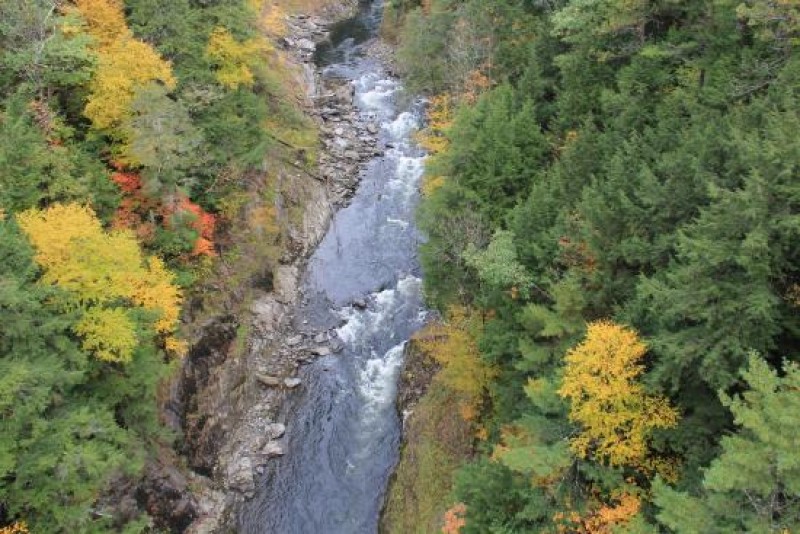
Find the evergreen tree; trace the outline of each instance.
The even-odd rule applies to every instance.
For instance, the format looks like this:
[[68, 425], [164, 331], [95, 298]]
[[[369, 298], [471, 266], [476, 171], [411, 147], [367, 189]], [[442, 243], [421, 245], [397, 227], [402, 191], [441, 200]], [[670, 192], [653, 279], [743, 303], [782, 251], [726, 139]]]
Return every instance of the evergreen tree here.
[[751, 353], [747, 369], [741, 374], [748, 388], [743, 394], [732, 397], [721, 393], [722, 403], [731, 410], [739, 430], [734, 434], [723, 437], [721, 441], [722, 452], [705, 473], [702, 492], [697, 496], [677, 491], [663, 484], [656, 486], [656, 503], [660, 508], [658, 520], [675, 532], [791, 532], [800, 527], [800, 462], [796, 453], [800, 438], [794, 430], [800, 407], [800, 398], [797, 393], [800, 383], [800, 367], [794, 363], [785, 363], [782, 377], [757, 355]]

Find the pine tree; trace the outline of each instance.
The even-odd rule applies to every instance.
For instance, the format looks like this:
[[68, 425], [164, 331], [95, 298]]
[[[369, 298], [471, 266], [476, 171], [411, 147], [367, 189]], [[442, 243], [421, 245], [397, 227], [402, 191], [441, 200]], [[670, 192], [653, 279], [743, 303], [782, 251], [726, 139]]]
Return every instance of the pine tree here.
[[783, 369], [784, 375], [780, 376], [759, 356], [751, 353], [747, 370], [742, 372], [742, 377], [749, 389], [740, 395], [731, 397], [721, 392], [722, 403], [730, 409], [740, 430], [721, 439], [722, 452], [705, 473], [702, 493], [698, 496], [674, 490], [663, 484], [656, 487], [656, 502], [661, 509], [658, 520], [675, 532], [701, 531], [725, 533], [742, 532], [791, 532], [800, 527], [800, 461], [796, 453], [800, 439], [793, 429], [797, 428], [800, 411], [800, 367], [795, 363], [786, 362]]

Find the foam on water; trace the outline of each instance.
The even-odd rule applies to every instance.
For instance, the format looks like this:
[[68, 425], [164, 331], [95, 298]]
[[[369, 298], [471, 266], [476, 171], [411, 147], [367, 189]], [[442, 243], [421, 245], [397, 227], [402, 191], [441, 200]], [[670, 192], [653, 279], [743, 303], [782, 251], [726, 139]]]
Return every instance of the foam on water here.
[[393, 121], [384, 123], [383, 127], [387, 130], [391, 137], [395, 141], [406, 141], [419, 127], [419, 120], [414, 113], [408, 111], [402, 113]]
[[348, 306], [340, 310], [340, 317], [346, 322], [335, 331], [339, 338], [344, 342], [351, 345], [357, 345], [362, 341], [368, 342], [369, 335], [380, 333], [392, 334], [386, 329], [387, 325], [402, 308], [410, 306], [418, 307], [421, 300], [421, 279], [410, 275], [400, 279], [396, 288], [385, 289], [372, 295], [371, 299], [374, 303], [368, 309], [360, 310], [353, 306]]
[[376, 417], [380, 416], [381, 412], [392, 405], [396, 391], [396, 381], [403, 359], [403, 353], [406, 342], [404, 341], [393, 347], [383, 355], [377, 356], [366, 361], [360, 373], [358, 387], [364, 401], [362, 416], [363, 423], [368, 424]]
[[388, 118], [392, 111], [390, 106], [391, 100], [401, 87], [397, 81], [382, 77], [380, 73], [370, 72], [363, 75], [354, 82], [356, 92], [355, 99], [358, 106], [365, 112], [376, 112], [382, 117]]
[[421, 178], [424, 172], [424, 158], [412, 156], [395, 156], [396, 168], [395, 177], [389, 180], [388, 185], [391, 189], [398, 191], [404, 197], [403, 202], [408, 202], [411, 196], [415, 195]]

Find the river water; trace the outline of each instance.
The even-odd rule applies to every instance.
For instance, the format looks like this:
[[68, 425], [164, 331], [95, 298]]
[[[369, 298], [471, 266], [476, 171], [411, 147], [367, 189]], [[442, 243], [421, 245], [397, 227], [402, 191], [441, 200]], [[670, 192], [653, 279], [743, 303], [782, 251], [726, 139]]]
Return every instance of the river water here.
[[363, 118], [380, 123], [380, 143], [385, 153], [364, 165], [361, 183], [351, 203], [336, 214], [326, 235], [309, 262], [303, 285], [304, 300], [297, 314], [297, 327], [310, 332], [334, 328], [346, 348], [338, 355], [321, 358], [301, 371], [302, 387], [291, 397], [287, 410], [286, 456], [271, 461], [254, 497], [239, 518], [239, 530], [244, 533], [305, 534], [355, 534], [376, 532], [387, 481], [397, 461], [400, 436], [400, 422], [395, 408], [396, 386], [406, 341], [426, 320], [416, 249], [420, 237], [413, 222], [424, 155], [412, 140], [421, 120], [421, 104], [402, 97], [402, 87], [378, 61], [365, 56], [361, 45], [378, 31], [381, 13], [380, 0], [363, 3], [359, 17], [333, 27], [331, 45], [319, 48], [316, 60], [323, 66], [323, 75], [347, 79], [354, 85], [356, 103]]

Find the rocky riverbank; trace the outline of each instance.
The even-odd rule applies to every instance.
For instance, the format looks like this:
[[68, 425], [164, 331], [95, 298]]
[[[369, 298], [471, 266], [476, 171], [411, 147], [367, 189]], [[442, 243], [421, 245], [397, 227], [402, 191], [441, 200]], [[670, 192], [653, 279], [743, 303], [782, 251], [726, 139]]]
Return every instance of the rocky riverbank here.
[[203, 325], [166, 398], [163, 418], [184, 435], [183, 452], [188, 469], [173, 467], [183, 462], [170, 451], [164, 451], [163, 458], [155, 460], [137, 494], [137, 500], [161, 525], [175, 532], [207, 533], [233, 531], [231, 511], [239, 503], [252, 496], [257, 478], [271, 458], [288, 453], [282, 437], [290, 421], [277, 421], [284, 398], [303, 386], [297, 375], [298, 369], [318, 357], [341, 351], [341, 343], [332, 330], [302, 334], [293, 327], [294, 310], [299, 298], [298, 285], [306, 260], [324, 235], [334, 210], [346, 204], [358, 185], [361, 163], [379, 153], [376, 147], [378, 125], [359, 115], [353, 103], [353, 86], [348, 82], [322, 79], [312, 61], [316, 44], [325, 40], [332, 22], [354, 14], [358, 2], [339, 2], [335, 8], [317, 16], [295, 15], [286, 18], [287, 33], [278, 44], [295, 65], [299, 83], [305, 90], [306, 111], [319, 124], [320, 150], [317, 170], [304, 171], [298, 166], [286, 166], [279, 172], [280, 190], [292, 198], [277, 198], [277, 210], [287, 211], [290, 203], [303, 209], [298, 223], [289, 226], [287, 243], [279, 267], [268, 276], [272, 291], [264, 291], [252, 302], [248, 316], [221, 313]]

